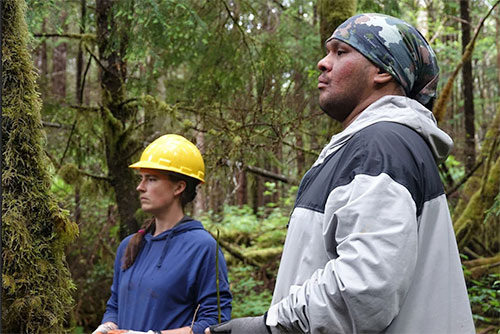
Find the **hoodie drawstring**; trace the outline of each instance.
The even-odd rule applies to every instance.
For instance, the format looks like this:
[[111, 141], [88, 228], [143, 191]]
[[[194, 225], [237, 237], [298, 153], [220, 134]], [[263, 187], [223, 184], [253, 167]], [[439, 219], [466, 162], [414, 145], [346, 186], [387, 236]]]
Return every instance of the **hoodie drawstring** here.
[[161, 255], [157, 264], [157, 268], [161, 268], [163, 261], [167, 253], [168, 248], [170, 241], [172, 238], [174, 234], [173, 230], [171, 233], [169, 233], [165, 241], [165, 244], [162, 251]]

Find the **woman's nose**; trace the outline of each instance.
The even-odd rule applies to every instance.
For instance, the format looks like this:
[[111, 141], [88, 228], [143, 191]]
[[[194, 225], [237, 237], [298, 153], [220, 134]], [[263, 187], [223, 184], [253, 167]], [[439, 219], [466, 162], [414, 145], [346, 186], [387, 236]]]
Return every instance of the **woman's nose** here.
[[144, 191], [144, 183], [142, 179], [137, 186], [136, 189], [137, 191], [142, 192]]

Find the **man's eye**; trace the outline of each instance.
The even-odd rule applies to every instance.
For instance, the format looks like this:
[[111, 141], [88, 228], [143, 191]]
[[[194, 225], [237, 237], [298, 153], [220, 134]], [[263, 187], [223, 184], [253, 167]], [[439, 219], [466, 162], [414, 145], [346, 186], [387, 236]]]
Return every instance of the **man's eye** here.
[[337, 53], [338, 57], [339, 56], [343, 54], [346, 53], [346, 52], [342, 50], [338, 50]]

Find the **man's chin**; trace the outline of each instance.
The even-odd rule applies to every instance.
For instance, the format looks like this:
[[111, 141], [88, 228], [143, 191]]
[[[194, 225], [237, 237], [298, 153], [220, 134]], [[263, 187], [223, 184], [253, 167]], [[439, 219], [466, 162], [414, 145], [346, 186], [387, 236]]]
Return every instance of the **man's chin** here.
[[325, 109], [321, 108], [324, 113], [332, 119], [335, 120], [339, 122], [343, 122], [347, 117], [347, 116], [342, 117], [337, 113], [336, 113], [330, 109]]

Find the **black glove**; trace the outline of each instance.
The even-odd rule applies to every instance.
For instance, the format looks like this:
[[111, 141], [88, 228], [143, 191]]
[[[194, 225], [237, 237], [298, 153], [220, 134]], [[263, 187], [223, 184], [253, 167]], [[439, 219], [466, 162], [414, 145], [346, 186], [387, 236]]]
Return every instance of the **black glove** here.
[[217, 333], [222, 334], [271, 334], [270, 328], [266, 325], [264, 316], [260, 316], [258, 317], [248, 317], [233, 319], [224, 323], [210, 326], [210, 333], [215, 334]]

